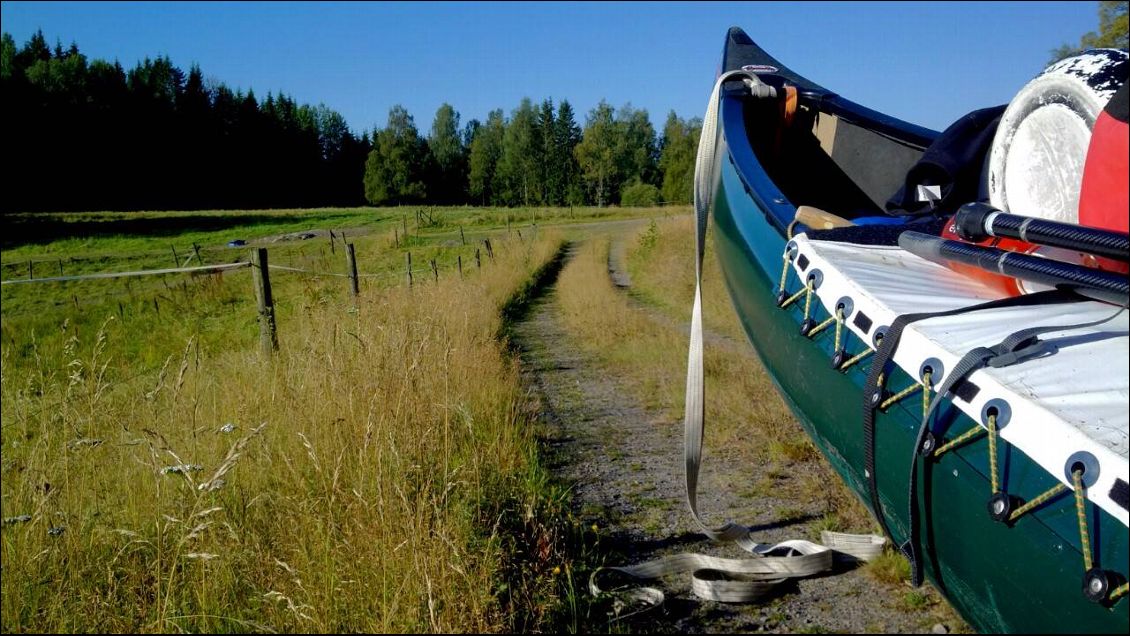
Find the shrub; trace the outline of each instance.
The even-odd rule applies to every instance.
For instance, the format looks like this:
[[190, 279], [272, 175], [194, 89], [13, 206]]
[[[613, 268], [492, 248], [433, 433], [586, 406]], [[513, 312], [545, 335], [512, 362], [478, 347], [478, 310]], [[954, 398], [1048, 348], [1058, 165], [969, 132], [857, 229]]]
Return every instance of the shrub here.
[[621, 195], [621, 205], [628, 207], [650, 207], [658, 205], [660, 194], [658, 188], [653, 185], [640, 182], [638, 181], [623, 188]]

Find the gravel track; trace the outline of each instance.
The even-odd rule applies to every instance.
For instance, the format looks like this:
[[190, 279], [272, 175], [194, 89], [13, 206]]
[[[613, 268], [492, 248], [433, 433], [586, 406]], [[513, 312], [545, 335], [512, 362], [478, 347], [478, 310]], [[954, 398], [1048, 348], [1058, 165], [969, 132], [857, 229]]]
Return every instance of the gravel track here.
[[[595, 523], [601, 528], [601, 546], [611, 565], [641, 562], [669, 554], [692, 551], [721, 556], [746, 556], [738, 547], [714, 544], [698, 532], [684, 501], [682, 424], [645, 407], [633, 396], [630, 378], [613, 377], [573, 342], [561, 321], [554, 286], [549, 287], [511, 334], [521, 358], [524, 382], [541, 407], [549, 466], [559, 478], [572, 485], [572, 507], [586, 524]], [[668, 598], [664, 607], [631, 617], [619, 624], [634, 631], [819, 633], [830, 632], [855, 633], [872, 632], [911, 633], [943, 629], [931, 608], [910, 609], [903, 597], [913, 590], [881, 585], [854, 568], [824, 576], [788, 582], [761, 605], [736, 605], [696, 600], [689, 590], [689, 579], [669, 578], [662, 583]], [[751, 492], [748, 486], [757, 476], [759, 467], [739, 458], [705, 457], [699, 494], [700, 509], [712, 525], [729, 518], [755, 526], [754, 537], [761, 543], [809, 537], [805, 525], [825, 514], [817, 496], [810, 502]], [[613, 241], [609, 271], [619, 289], [629, 290], [631, 282], [624, 269], [623, 241]], [[669, 328], [685, 331], [687, 327], [635, 301], [632, 306]], [[735, 346], [733, 339], [707, 336], [708, 345]], [[936, 601], [937, 593], [925, 587], [917, 592]], [[591, 625], [592, 631], [606, 631], [607, 625]]]

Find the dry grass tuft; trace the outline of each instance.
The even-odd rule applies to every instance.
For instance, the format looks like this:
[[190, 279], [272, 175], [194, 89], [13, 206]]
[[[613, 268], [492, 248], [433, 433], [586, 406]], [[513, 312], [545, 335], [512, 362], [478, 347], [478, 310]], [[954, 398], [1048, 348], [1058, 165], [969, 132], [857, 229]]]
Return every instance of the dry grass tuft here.
[[497, 339], [500, 307], [555, 250], [558, 240], [495, 240], [495, 261], [461, 279], [451, 273], [411, 288], [368, 286], [354, 311], [352, 299], [321, 289], [340, 280], [304, 282], [305, 302], [293, 286], [278, 294], [282, 306], [282, 349], [272, 362], [259, 358], [252, 338], [227, 342], [191, 320], [161, 355], [136, 356], [137, 342], [172, 330], [166, 325], [106, 320], [97, 332], [75, 333], [65, 323], [62, 338], [3, 344], [3, 507], [5, 516], [30, 515], [30, 521], [3, 527], [2, 627], [4, 631], [103, 631], [476, 632], [515, 629], [520, 611], [504, 592], [507, 541], [496, 525], [512, 511], [539, 506], [536, 460], [515, 362]]

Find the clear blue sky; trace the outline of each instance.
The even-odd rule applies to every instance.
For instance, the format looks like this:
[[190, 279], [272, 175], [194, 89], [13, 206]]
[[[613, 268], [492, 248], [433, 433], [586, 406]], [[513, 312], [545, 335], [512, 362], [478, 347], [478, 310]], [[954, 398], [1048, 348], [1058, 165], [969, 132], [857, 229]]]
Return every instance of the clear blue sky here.
[[76, 43], [89, 58], [117, 59], [128, 68], [144, 57], [166, 54], [183, 70], [197, 62], [207, 76], [261, 96], [281, 90], [308, 104], [322, 102], [342, 113], [355, 131], [384, 125], [390, 105], [403, 104], [426, 132], [437, 107], [446, 100], [461, 113], [463, 122], [501, 106], [508, 114], [523, 96], [571, 100], [580, 120], [602, 97], [616, 107], [628, 102], [649, 112], [657, 129], [672, 108], [682, 117], [702, 116], [727, 28], [735, 24], [791, 69], [859, 103], [938, 130], [969, 110], [1008, 101], [1047, 61], [1050, 49], [1097, 28], [1097, 2], [1028, 2], [830, 3], [132, 3], [2, 2], [2, 27], [22, 46], [36, 29], [42, 29], [50, 42]]

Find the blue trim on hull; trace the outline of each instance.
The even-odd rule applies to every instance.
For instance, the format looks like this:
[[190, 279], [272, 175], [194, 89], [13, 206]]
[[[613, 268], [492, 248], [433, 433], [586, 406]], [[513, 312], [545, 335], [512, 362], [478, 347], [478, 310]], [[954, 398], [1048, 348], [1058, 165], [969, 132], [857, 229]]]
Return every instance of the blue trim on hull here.
[[[983, 505], [989, 496], [987, 459], [982, 441], [945, 455], [920, 481], [927, 576], [978, 630], [991, 632], [1074, 631], [1084, 622], [1087, 630], [1126, 632], [1129, 627], [1126, 598], [1110, 609], [1094, 606], [1081, 595], [1082, 563], [1073, 508], [1065, 497], [1023, 518], [1012, 528], [990, 521]], [[718, 144], [715, 208], [715, 242], [732, 299], [748, 335], [779, 391], [813, 440], [849, 486], [866, 502], [861, 419], [864, 363], [843, 375], [830, 369], [831, 345], [827, 337], [812, 341], [800, 335], [798, 309], [778, 310], [773, 300], [785, 244], [782, 221], [796, 212], [755, 158], [744, 133], [740, 100], [724, 97], [721, 114], [724, 142]], [[906, 537], [906, 475], [920, 413], [913, 402], [897, 405], [877, 421], [879, 476], [882, 505], [898, 541]], [[1091, 522], [1100, 563], [1111, 569], [1124, 570], [1128, 559], [1126, 527], [1094, 507]], [[1031, 497], [1059, 482], [1017, 450], [1002, 444], [1008, 491]], [[973, 421], [952, 407], [940, 418], [952, 420], [949, 437], [973, 425]], [[897, 388], [912, 381], [900, 372], [890, 385]], [[857, 340], [850, 345], [853, 353], [863, 349]], [[1033, 570], [1042, 573], [1043, 579], [1033, 581]], [[1045, 601], [1022, 604], [1013, 599]], [[799, 287], [792, 274], [792, 289]]]

